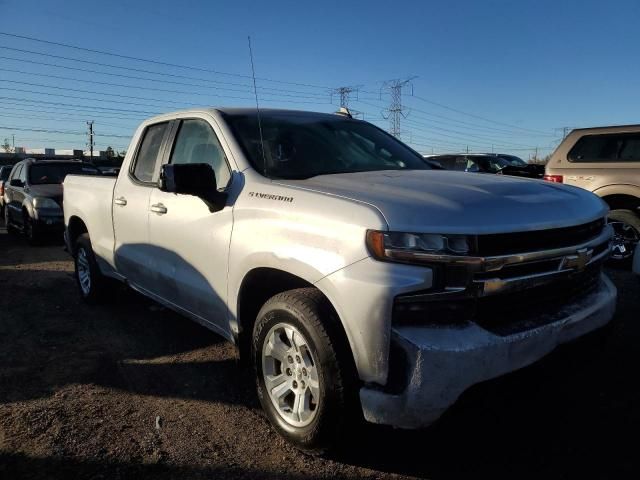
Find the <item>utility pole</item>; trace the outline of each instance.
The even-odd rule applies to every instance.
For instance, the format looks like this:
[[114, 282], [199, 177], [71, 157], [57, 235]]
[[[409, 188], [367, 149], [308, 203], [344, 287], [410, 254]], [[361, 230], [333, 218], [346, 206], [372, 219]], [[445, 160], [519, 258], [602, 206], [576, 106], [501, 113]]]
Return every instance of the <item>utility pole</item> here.
[[390, 105], [383, 114], [383, 118], [390, 120], [390, 133], [395, 137], [400, 138], [401, 134], [400, 122], [402, 117], [406, 118], [407, 114], [407, 110], [402, 103], [402, 97], [403, 89], [410, 87], [410, 94], [413, 95], [413, 86], [411, 82], [415, 77], [411, 77], [406, 79], [395, 79], [384, 82], [381, 91], [382, 96], [382, 90], [388, 90], [390, 94]]
[[339, 95], [340, 99], [340, 108], [348, 108], [349, 104], [350, 96], [352, 93], [356, 93], [356, 100], [358, 91], [362, 86], [343, 86], [334, 89], [331, 91], [332, 101], [333, 99], [333, 95]]
[[14, 153], [15, 151], [15, 134], [12, 134], [12, 147]]
[[94, 141], [94, 133], [93, 129], [94, 121], [87, 121], [88, 129], [89, 148], [90, 150], [90, 160], [93, 161]]

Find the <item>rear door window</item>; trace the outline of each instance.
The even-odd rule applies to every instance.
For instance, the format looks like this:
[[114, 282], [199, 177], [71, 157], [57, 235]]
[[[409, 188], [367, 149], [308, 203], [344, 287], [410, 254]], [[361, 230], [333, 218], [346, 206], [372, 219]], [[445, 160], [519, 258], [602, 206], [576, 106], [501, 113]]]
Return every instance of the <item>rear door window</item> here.
[[632, 133], [630, 134], [617, 134], [587, 135], [579, 139], [569, 153], [567, 158], [571, 162], [598, 163], [603, 162], [640, 162], [640, 133]]
[[144, 133], [135, 161], [132, 172], [133, 177], [137, 180], [144, 183], [152, 183], [162, 143], [168, 126], [168, 122], [158, 124], [149, 126]]

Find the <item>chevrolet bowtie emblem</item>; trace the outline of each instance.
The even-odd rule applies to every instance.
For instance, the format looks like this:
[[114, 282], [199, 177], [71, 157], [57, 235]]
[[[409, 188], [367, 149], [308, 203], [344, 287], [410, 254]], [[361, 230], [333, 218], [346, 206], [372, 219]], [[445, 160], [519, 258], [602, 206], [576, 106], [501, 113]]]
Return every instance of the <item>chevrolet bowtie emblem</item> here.
[[565, 269], [572, 268], [577, 271], [581, 271], [585, 269], [587, 265], [591, 260], [593, 256], [593, 249], [584, 248], [577, 251], [576, 254], [572, 255], [565, 256], [563, 261], [562, 268]]

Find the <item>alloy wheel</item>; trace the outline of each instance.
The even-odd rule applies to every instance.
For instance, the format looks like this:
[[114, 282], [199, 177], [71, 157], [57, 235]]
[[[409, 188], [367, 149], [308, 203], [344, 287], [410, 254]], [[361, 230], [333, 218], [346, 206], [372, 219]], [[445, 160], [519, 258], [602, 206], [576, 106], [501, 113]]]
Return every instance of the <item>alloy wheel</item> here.
[[318, 366], [306, 339], [297, 328], [289, 324], [280, 323], [271, 328], [265, 339], [262, 349], [262, 372], [266, 391], [275, 409], [285, 422], [295, 427], [302, 427], [311, 423], [317, 414], [320, 398], [320, 388]]
[[635, 248], [640, 238], [640, 233], [631, 225], [621, 221], [611, 221], [610, 224], [613, 227], [614, 233], [611, 258], [615, 260], [625, 260], [633, 256]]
[[84, 295], [89, 295], [91, 286], [90, 266], [87, 253], [84, 248], [80, 248], [77, 253], [77, 275], [81, 290]]

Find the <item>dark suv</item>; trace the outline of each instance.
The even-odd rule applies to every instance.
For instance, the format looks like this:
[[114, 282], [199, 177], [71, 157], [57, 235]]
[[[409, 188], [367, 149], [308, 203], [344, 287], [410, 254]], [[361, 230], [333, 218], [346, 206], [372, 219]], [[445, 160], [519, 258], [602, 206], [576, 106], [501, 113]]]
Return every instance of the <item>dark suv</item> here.
[[62, 233], [64, 229], [64, 223], [62, 207], [62, 184], [67, 174], [77, 174], [100, 175], [100, 171], [93, 165], [79, 161], [55, 161], [25, 159], [14, 166], [4, 187], [5, 217], [5, 226], [9, 232], [22, 231], [26, 236], [30, 243], [36, 243], [42, 235], [49, 232], [54, 233]]
[[544, 166], [540, 165], [530, 164], [516, 156], [505, 154], [446, 154], [442, 155], [425, 155], [425, 160], [432, 162], [438, 162], [444, 169], [473, 172], [510, 175], [531, 178], [542, 178], [544, 174]]

